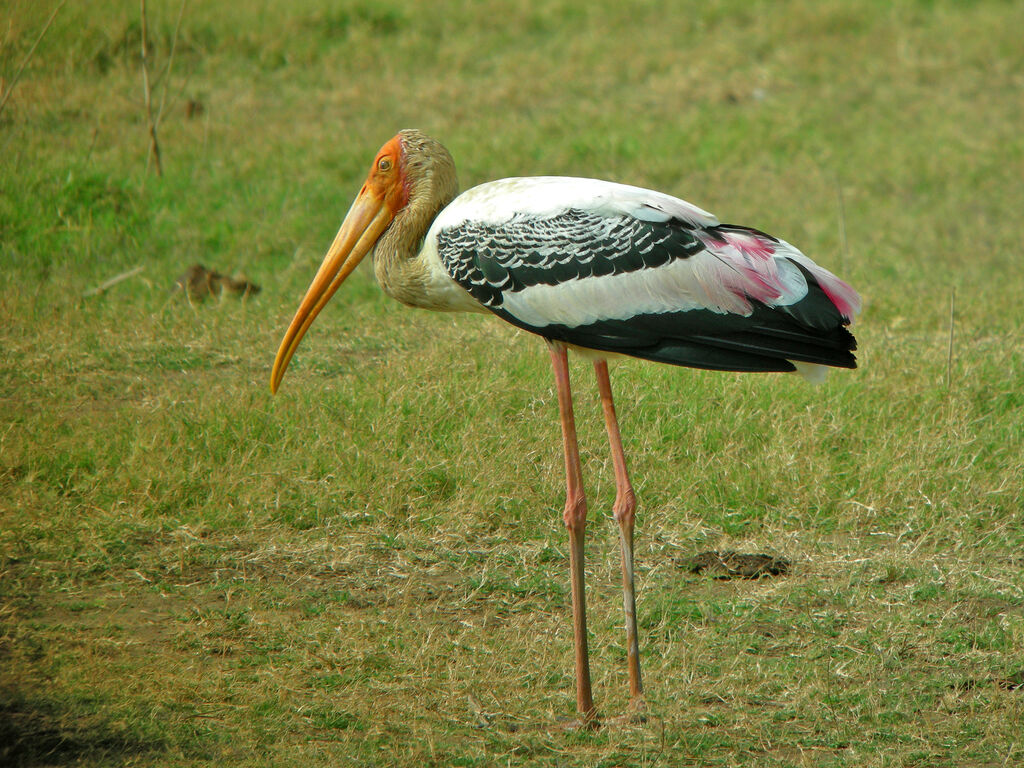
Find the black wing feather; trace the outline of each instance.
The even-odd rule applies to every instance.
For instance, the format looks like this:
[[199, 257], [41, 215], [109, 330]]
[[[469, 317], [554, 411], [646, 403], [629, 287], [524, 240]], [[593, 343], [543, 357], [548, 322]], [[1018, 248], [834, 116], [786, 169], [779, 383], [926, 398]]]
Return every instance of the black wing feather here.
[[438, 233], [438, 252], [450, 276], [491, 311], [516, 326], [555, 341], [672, 364], [709, 369], [739, 371], [793, 371], [792, 360], [854, 369], [856, 341], [845, 326], [849, 324], [806, 268], [790, 259], [807, 280], [808, 295], [794, 304], [771, 306], [749, 298], [752, 311], [746, 315], [704, 309], [636, 315], [627, 319], [601, 319], [585, 325], [573, 326], [553, 324], [535, 328], [502, 308], [503, 296], [538, 285], [551, 285], [655, 268], [677, 259], [687, 259], [707, 248], [706, 241], [722, 240], [727, 233], [757, 234], [772, 244], [780, 242], [765, 233], [729, 224], [701, 229], [683, 221], [649, 222], [628, 216], [610, 217], [575, 209], [547, 218], [520, 216], [498, 226], [469, 221]]
[[674, 259], [688, 257], [705, 248], [692, 230], [684, 227], [659, 225], [625, 216], [607, 217], [576, 209], [545, 219], [520, 215], [498, 226], [469, 221], [439, 232], [438, 250], [447, 272], [479, 301], [489, 307], [500, 306], [502, 293], [518, 291], [534, 285], [556, 285], [572, 280], [606, 276], [660, 266]]

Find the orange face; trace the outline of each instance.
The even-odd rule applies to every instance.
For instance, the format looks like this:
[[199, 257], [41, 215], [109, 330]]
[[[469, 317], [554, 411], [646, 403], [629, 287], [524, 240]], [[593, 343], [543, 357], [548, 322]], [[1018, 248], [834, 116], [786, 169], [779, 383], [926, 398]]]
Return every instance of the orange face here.
[[344, 220], [285, 335], [278, 350], [271, 376], [271, 391], [276, 392], [298, 344], [318, 314], [366, 254], [370, 252], [396, 215], [407, 204], [409, 196], [407, 183], [403, 170], [403, 150], [400, 135], [396, 135], [380, 149], [367, 178]]
[[408, 203], [408, 192], [406, 180], [403, 170], [403, 150], [400, 136], [396, 135], [379, 150], [369, 174], [359, 195], [370, 194], [383, 202], [394, 215]]

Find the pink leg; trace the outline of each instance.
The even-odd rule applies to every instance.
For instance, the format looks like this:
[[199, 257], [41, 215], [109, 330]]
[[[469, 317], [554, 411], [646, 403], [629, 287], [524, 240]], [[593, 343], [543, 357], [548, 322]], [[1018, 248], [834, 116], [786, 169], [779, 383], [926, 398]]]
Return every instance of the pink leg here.
[[636, 710], [643, 708], [643, 700], [635, 606], [633, 552], [633, 539], [636, 504], [635, 495], [629, 479], [610, 384], [607, 362], [602, 360], [594, 363], [610, 445], [616, 482], [616, 497], [613, 507], [614, 516], [619, 525], [622, 557], [623, 599], [627, 639], [627, 649], [631, 707]]
[[571, 590], [574, 627], [574, 638], [577, 693], [577, 708], [585, 723], [597, 723], [596, 710], [593, 703], [589, 665], [586, 620], [584, 571], [584, 536], [587, 508], [582, 482], [582, 474], [575, 427], [566, 349], [560, 346], [549, 344], [558, 397], [565, 460], [567, 492], [564, 514], [564, 521], [569, 533]]

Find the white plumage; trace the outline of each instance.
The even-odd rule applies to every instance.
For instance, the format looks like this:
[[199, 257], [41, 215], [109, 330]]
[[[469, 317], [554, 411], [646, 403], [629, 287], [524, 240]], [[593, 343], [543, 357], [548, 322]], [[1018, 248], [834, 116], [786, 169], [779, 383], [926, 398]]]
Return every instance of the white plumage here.
[[587, 511], [575, 431], [566, 348], [592, 353], [617, 483], [612, 510], [620, 533], [631, 708], [643, 709], [634, 591], [633, 536], [636, 499], [628, 477], [605, 357], [623, 355], [700, 368], [737, 371], [795, 371], [819, 381], [829, 366], [853, 368], [856, 341], [846, 328], [860, 309], [860, 298], [851, 287], [786, 242], [748, 227], [721, 224], [712, 214], [673, 196], [626, 185], [588, 179], [551, 177], [505, 179], [477, 186], [456, 197], [455, 165], [444, 146], [416, 131], [403, 131], [383, 146], [280, 345], [271, 378], [271, 390], [276, 391], [301, 338], [336, 290], [364, 256], [372, 251], [377, 279], [388, 294], [411, 306], [452, 311], [489, 312], [548, 341], [556, 383], [566, 465], [566, 501], [563, 516], [568, 531], [578, 709], [585, 724], [597, 724], [590, 683], [584, 592], [583, 548]]

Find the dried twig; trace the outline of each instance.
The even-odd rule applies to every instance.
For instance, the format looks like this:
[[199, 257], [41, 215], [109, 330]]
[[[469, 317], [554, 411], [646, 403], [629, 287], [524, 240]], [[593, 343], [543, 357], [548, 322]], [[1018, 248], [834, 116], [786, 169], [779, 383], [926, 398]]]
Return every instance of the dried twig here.
[[147, 173], [151, 158], [155, 164], [157, 175], [162, 177], [162, 164], [158, 133], [159, 127], [165, 114], [169, 89], [169, 82], [182, 21], [187, 0], [182, 0], [172, 39], [167, 64], [163, 72], [157, 79], [164, 89], [154, 116], [152, 87], [150, 81], [148, 51], [148, 20], [146, 0], [140, 0], [141, 54], [145, 109], [150, 143], [150, 152], [147, 156]]
[[0, 114], [2, 114], [8, 100], [24, 70], [33, 55], [36, 48], [47, 32], [58, 13], [62, 8], [66, 4], [67, 0], [61, 0], [53, 11], [37, 38], [21, 63], [9, 86], [0, 98]]
[[841, 247], [841, 259], [840, 266], [841, 274], [845, 274], [847, 270], [848, 256], [848, 244], [846, 226], [846, 217], [844, 196], [842, 184], [837, 177], [836, 184], [839, 213], [839, 231]]
[[169, 83], [180, 29], [187, 0], [182, 0], [172, 39], [172, 42], [167, 65], [161, 78], [163, 81], [163, 92], [157, 114], [156, 121], [159, 124], [164, 117], [169, 89]]
[[146, 6], [146, 0], [140, 0], [141, 50], [141, 60], [144, 94], [145, 109], [150, 140], [150, 152], [147, 156], [147, 173], [149, 169], [150, 158], [152, 158], [155, 164], [157, 175], [162, 177], [162, 167], [159, 144], [157, 134], [158, 126], [153, 114], [151, 89], [149, 79], [148, 52], [148, 42], [147, 38], [148, 28], [148, 20]]
[[83, 293], [83, 297], [91, 297], [99, 294], [107, 290], [113, 286], [137, 274], [141, 273], [144, 269], [144, 265], [140, 265], [121, 273], [109, 279], [98, 286], [88, 290]]
[[946, 383], [947, 390], [951, 385], [952, 369], [954, 349], [955, 311], [955, 286], [951, 290], [950, 302], [949, 325], [949, 332], [947, 356]]

